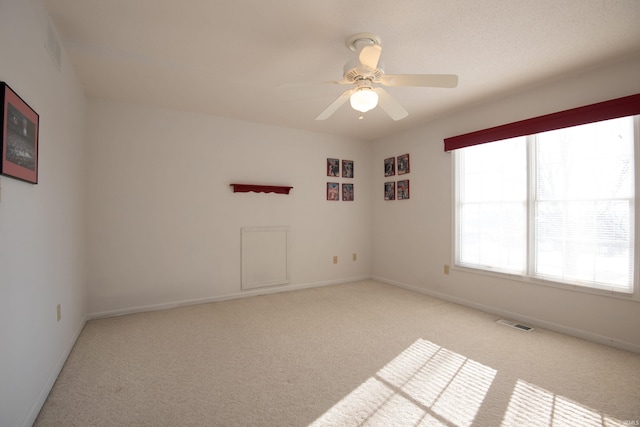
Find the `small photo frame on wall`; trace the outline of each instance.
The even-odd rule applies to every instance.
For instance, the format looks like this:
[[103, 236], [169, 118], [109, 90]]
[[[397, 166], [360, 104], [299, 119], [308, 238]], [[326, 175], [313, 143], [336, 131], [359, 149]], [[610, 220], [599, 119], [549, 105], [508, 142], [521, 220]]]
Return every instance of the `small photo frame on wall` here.
[[353, 178], [354, 176], [354, 162], [350, 160], [342, 160], [342, 177], [345, 178]]
[[395, 182], [385, 182], [384, 185], [384, 200], [395, 200]]
[[397, 171], [398, 175], [406, 174], [410, 172], [410, 163], [409, 154], [403, 154], [405, 155], [398, 156], [397, 159]]
[[327, 200], [332, 201], [339, 201], [339, 183], [333, 182], [327, 182]]
[[39, 115], [4, 82], [0, 82], [0, 114], [2, 126], [2, 132], [0, 136], [1, 159], [0, 164], [0, 173], [14, 178], [34, 184], [38, 183], [38, 152], [39, 130]]
[[405, 200], [410, 198], [410, 195], [409, 180], [403, 180], [397, 182], [397, 190], [398, 194], [397, 196], [398, 200]]
[[327, 176], [332, 177], [339, 177], [340, 175], [340, 160], [338, 159], [331, 158], [327, 158]]
[[348, 183], [343, 183], [342, 186], [342, 200], [345, 201], [353, 201], [354, 199], [354, 184]]
[[395, 175], [395, 157], [391, 157], [384, 160], [384, 176], [386, 177]]

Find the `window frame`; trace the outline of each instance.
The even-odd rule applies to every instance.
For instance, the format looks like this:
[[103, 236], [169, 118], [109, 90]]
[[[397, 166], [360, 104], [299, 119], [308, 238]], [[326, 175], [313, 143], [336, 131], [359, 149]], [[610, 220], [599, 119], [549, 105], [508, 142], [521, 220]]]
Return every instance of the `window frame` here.
[[[626, 292], [600, 288], [596, 286], [557, 281], [552, 279], [532, 275], [531, 270], [535, 257], [533, 249], [534, 227], [530, 218], [535, 200], [531, 196], [535, 190], [534, 164], [535, 144], [527, 142], [527, 157], [526, 168], [527, 180], [526, 247], [526, 265], [523, 274], [488, 268], [484, 269], [458, 263], [458, 241], [460, 229], [459, 199], [460, 193], [458, 154], [454, 152], [451, 158], [451, 172], [453, 183], [452, 203], [453, 219], [453, 225], [451, 229], [451, 270], [511, 280], [531, 284], [584, 293], [640, 302], [640, 180], [640, 114], [635, 114], [633, 118], [634, 142], [634, 215], [633, 222], [634, 258], [633, 287], [632, 292]], [[536, 138], [536, 135], [525, 135], [529, 138]], [[607, 119], [593, 121], [595, 122], [607, 120]]]

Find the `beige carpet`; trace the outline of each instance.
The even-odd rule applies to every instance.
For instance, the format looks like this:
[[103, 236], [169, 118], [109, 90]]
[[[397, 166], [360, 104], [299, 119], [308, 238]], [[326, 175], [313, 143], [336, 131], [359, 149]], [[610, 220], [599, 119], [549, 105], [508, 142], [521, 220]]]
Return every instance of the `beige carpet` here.
[[360, 282], [90, 321], [82, 332], [35, 424], [39, 426], [382, 426], [624, 426], [640, 424], [640, 355], [539, 329], [527, 333], [494, 323], [498, 317], [373, 281]]

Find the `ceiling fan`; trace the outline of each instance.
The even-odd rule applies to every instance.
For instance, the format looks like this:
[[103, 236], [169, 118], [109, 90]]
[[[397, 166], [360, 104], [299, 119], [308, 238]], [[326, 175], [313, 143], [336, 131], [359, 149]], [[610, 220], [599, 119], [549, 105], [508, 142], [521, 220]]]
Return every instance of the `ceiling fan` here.
[[[359, 33], [354, 35], [347, 40], [347, 46], [353, 51], [357, 53], [357, 57], [344, 65], [343, 80], [326, 82], [331, 84], [352, 85], [353, 87], [345, 91], [317, 116], [315, 120], [326, 120], [349, 99], [352, 108], [362, 113], [369, 111], [378, 105], [395, 121], [405, 118], [408, 113], [385, 89], [376, 85], [390, 86], [455, 88], [458, 83], [458, 75], [446, 74], [384, 74], [383, 64], [379, 61], [382, 49], [380, 36], [369, 33]], [[361, 113], [360, 118], [364, 118]]]

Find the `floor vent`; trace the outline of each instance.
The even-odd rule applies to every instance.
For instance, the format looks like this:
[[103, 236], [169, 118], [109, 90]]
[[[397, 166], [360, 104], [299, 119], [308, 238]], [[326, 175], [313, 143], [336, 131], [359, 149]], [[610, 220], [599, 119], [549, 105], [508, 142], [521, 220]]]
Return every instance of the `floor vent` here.
[[526, 325], [521, 324], [516, 322], [510, 321], [503, 319], [501, 319], [497, 321], [497, 323], [510, 327], [528, 332], [534, 330], [534, 328]]

